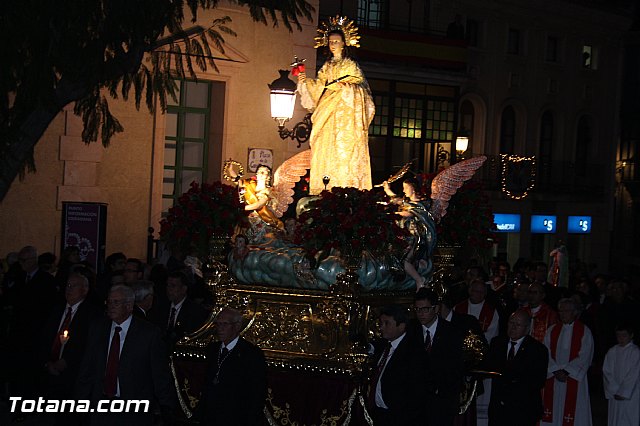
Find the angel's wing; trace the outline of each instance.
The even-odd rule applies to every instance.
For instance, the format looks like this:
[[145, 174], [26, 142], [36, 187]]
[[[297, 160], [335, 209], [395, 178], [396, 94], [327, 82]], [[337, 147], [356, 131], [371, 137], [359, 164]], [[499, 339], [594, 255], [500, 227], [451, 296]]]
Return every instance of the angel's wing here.
[[482, 165], [487, 157], [485, 156], [479, 156], [459, 162], [440, 172], [433, 180], [431, 186], [431, 193], [432, 203], [431, 212], [437, 222], [446, 214], [449, 200], [457, 191], [462, 186], [465, 181], [469, 180]]
[[285, 161], [274, 173], [273, 185], [271, 189], [271, 193], [274, 200], [272, 207], [277, 217], [281, 217], [286, 211], [290, 203], [293, 202], [294, 186], [307, 171], [310, 167], [311, 151], [312, 150], [308, 149], [297, 154]]

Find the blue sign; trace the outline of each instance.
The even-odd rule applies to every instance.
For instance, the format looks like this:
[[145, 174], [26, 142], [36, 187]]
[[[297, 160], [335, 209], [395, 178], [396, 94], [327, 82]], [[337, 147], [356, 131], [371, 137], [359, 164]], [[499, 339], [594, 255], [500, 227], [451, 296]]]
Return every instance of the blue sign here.
[[567, 229], [568, 233], [576, 233], [583, 234], [591, 232], [592, 220], [591, 216], [568, 216], [568, 225]]
[[531, 215], [531, 233], [555, 233], [556, 229], [557, 221], [556, 216], [548, 215]]
[[508, 232], [515, 233], [520, 232], [520, 214], [494, 214], [494, 222], [496, 226], [498, 232]]

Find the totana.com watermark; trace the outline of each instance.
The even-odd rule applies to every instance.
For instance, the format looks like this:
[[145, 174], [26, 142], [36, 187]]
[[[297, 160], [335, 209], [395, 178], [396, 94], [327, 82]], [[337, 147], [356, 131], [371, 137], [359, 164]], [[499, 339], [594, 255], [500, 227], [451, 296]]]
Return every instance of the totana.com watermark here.
[[89, 400], [66, 400], [45, 399], [40, 396], [37, 400], [29, 399], [24, 399], [20, 397], [9, 397], [11, 404], [10, 412], [35, 413], [91, 413], [95, 412], [100, 413], [148, 413], [150, 404], [149, 400], [121, 400], [119, 399], [99, 400], [94, 409]]

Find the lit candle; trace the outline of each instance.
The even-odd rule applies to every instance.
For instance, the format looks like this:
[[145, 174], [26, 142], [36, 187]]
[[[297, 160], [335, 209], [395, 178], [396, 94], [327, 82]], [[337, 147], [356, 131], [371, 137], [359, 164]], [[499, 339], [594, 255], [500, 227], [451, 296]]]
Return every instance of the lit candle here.
[[62, 334], [60, 336], [60, 343], [64, 345], [68, 341], [69, 337], [69, 335], [68, 330], [64, 330]]

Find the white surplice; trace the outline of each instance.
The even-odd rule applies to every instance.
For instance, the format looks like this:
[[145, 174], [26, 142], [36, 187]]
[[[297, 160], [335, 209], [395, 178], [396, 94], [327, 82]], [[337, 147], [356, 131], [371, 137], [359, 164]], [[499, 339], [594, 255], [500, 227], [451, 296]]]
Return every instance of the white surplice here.
[[[577, 357], [569, 361], [574, 323], [570, 324], [557, 323], [548, 329], [543, 342], [549, 350], [548, 378], [553, 377], [553, 371], [562, 370], [569, 372], [569, 377], [577, 380], [578, 384], [574, 426], [592, 426], [592, 420], [587, 376], [587, 372], [593, 357], [593, 339], [591, 331], [585, 326], [579, 352]], [[567, 387], [565, 383], [555, 380], [554, 385], [553, 418], [552, 423], [540, 422], [541, 425], [563, 426], [565, 396]], [[562, 327], [557, 343], [555, 359], [552, 357], [550, 340], [551, 334], [555, 327]]]
[[[612, 347], [607, 353], [603, 365], [603, 375], [605, 396], [608, 400], [608, 426], [638, 426], [640, 422], [640, 392], [637, 387], [640, 375], [640, 348], [632, 342], [624, 346], [617, 345]], [[614, 400], [615, 395], [622, 396], [625, 400]]]

